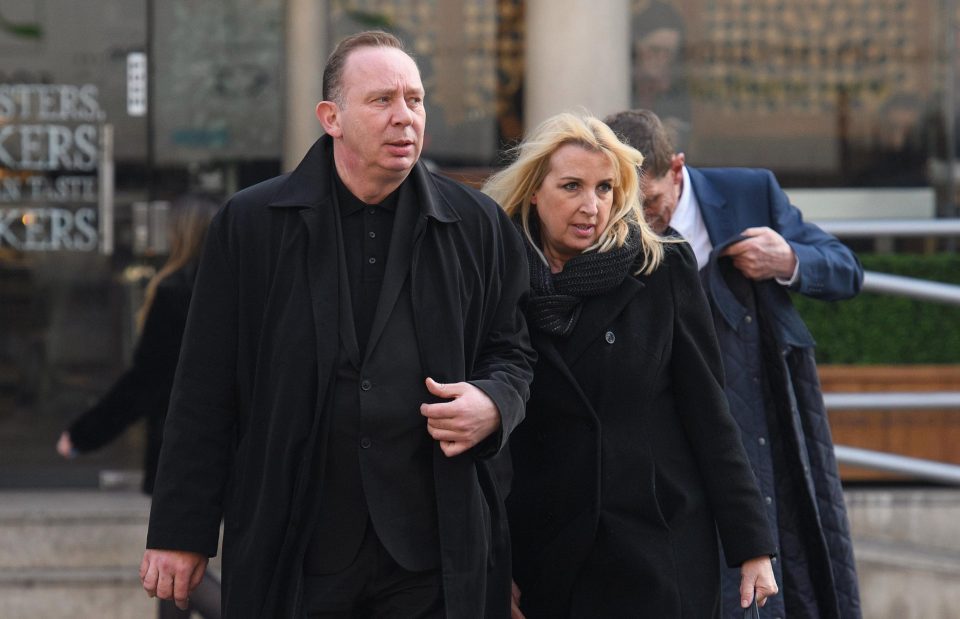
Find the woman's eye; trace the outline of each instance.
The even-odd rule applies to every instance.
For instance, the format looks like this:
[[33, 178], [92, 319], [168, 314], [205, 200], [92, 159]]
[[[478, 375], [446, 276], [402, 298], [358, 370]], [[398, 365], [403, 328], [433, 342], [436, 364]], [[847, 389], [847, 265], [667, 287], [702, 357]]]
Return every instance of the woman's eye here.
[[611, 191], [612, 191], [612, 185], [608, 183], [601, 183], [598, 187], [598, 191], [602, 193], [607, 193]]
[[569, 182], [565, 184], [564, 183], [563, 187], [565, 190], [572, 191], [576, 190], [579, 186], [579, 183], [575, 182]]

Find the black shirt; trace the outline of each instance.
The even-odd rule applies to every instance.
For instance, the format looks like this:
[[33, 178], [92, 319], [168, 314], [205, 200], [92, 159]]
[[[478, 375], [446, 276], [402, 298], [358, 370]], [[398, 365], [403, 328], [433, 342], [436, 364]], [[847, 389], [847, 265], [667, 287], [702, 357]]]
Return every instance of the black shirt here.
[[356, 336], [362, 359], [366, 347], [383, 280], [399, 194], [399, 187], [386, 197], [380, 204], [368, 205], [352, 194], [334, 170], [334, 176], [344, 244], [344, 248]]

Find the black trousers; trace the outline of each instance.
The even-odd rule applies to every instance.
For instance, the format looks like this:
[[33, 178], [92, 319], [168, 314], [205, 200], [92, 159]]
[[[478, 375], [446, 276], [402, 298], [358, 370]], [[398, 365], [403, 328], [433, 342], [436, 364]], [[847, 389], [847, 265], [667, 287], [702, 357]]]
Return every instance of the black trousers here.
[[306, 574], [304, 582], [305, 607], [309, 619], [441, 619], [445, 618], [441, 573], [440, 568], [419, 572], [408, 571], [395, 562], [377, 536], [369, 519], [363, 540], [354, 561], [344, 570], [330, 574]]

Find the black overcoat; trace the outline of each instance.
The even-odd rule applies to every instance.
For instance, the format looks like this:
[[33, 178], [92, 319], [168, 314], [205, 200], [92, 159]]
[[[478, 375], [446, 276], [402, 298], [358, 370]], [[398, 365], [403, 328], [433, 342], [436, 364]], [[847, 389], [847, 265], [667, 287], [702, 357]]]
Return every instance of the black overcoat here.
[[[294, 617], [300, 615], [303, 555], [322, 496], [326, 408], [335, 374], [339, 335], [336, 227], [331, 199], [332, 140], [321, 137], [294, 172], [257, 185], [234, 196], [212, 222], [199, 270], [165, 431], [148, 537], [149, 548], [180, 549], [215, 555], [223, 515], [223, 594], [225, 617]], [[421, 204], [410, 273], [416, 333], [424, 372], [443, 383], [469, 380], [492, 398], [501, 414], [500, 448], [524, 415], [533, 355], [519, 303], [528, 289], [525, 255], [519, 234], [493, 201], [478, 192], [431, 173], [418, 163], [411, 174]], [[475, 452], [448, 459], [436, 447], [434, 467], [447, 617], [458, 618], [506, 615], [509, 589], [509, 549], [500, 490], [486, 461]]]
[[[522, 608], [528, 617], [666, 617], [700, 619], [715, 616], [719, 609], [719, 577], [717, 531], [731, 565], [774, 551], [759, 492], [723, 394], [721, 360], [706, 300], [700, 287], [694, 257], [686, 244], [667, 245], [666, 260], [651, 276], [628, 277], [614, 291], [584, 300], [581, 317], [567, 342], [533, 329], [534, 346], [539, 355], [526, 418], [511, 440], [515, 479], [508, 503], [514, 554], [514, 574], [522, 593]], [[579, 591], [573, 611], [571, 593]]]

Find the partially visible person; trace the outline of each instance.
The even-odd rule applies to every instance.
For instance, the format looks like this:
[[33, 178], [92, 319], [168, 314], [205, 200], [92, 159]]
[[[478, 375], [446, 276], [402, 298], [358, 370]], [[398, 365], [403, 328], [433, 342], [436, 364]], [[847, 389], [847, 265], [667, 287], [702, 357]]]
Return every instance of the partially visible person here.
[[649, 108], [657, 112], [670, 132], [675, 144], [685, 145], [689, 139], [691, 128], [691, 104], [684, 71], [685, 26], [682, 16], [672, 5], [661, 0], [652, 0], [638, 13], [633, 16], [631, 34], [633, 38], [633, 107]]
[[[844, 499], [814, 358], [814, 341], [790, 299], [789, 290], [824, 301], [851, 298], [861, 290], [863, 270], [854, 253], [834, 237], [802, 218], [769, 170], [737, 168], [695, 168], [686, 166], [684, 153], [676, 153], [657, 115], [646, 109], [616, 113], [605, 120], [615, 133], [646, 155], [641, 174], [645, 216], [659, 233], [679, 233], [693, 248], [710, 304], [728, 379], [725, 392], [766, 503], [766, 516], [775, 535], [778, 556], [773, 568], [783, 593], [763, 609], [763, 617], [805, 617], [854, 619], [861, 616], [857, 577]], [[724, 617], [741, 617], [738, 601], [739, 576], [735, 570], [723, 571]]]
[[761, 498], [724, 397], [719, 352], [689, 246], [660, 239], [642, 219], [638, 183], [639, 152], [620, 142], [609, 128], [595, 117], [560, 114], [545, 121], [518, 146], [515, 162], [489, 179], [483, 189], [501, 204], [526, 238], [531, 292], [526, 311], [538, 359], [525, 419], [511, 437], [514, 477], [507, 503], [513, 546], [515, 588], [513, 616], [534, 618], [657, 617], [704, 619], [719, 612], [718, 530], [729, 563], [741, 573], [740, 594], [745, 608], [755, 599], [762, 607], [777, 591], [769, 556], [775, 551]]
[[[66, 459], [95, 450], [109, 443], [140, 418], [146, 420], [146, 445], [143, 464], [143, 491], [150, 495], [153, 490], [164, 424], [201, 250], [209, 224], [220, 203], [210, 196], [190, 193], [172, 201], [170, 211], [170, 254], [163, 265], [147, 285], [145, 298], [137, 316], [139, 337], [131, 365], [95, 405], [78, 416], [61, 435], [57, 443], [57, 452]], [[203, 586], [191, 596], [191, 607], [207, 618], [220, 617], [220, 588], [215, 576], [208, 574]], [[190, 616], [188, 611], [181, 611], [170, 601], [160, 600], [160, 619]]]
[[314, 110], [324, 132], [294, 171], [236, 193], [213, 220], [200, 263], [169, 409], [140, 575], [146, 593], [185, 604], [217, 546], [219, 523], [223, 517], [223, 607], [229, 619], [286, 619], [352, 617], [423, 619], [500, 619], [510, 613], [510, 561], [502, 483], [495, 459], [524, 414], [534, 358], [520, 304], [528, 290], [522, 238], [496, 203], [478, 191], [430, 172], [421, 160], [426, 119], [425, 90], [416, 64], [397, 37], [378, 30], [349, 35], [335, 46], [323, 70], [323, 97]]

